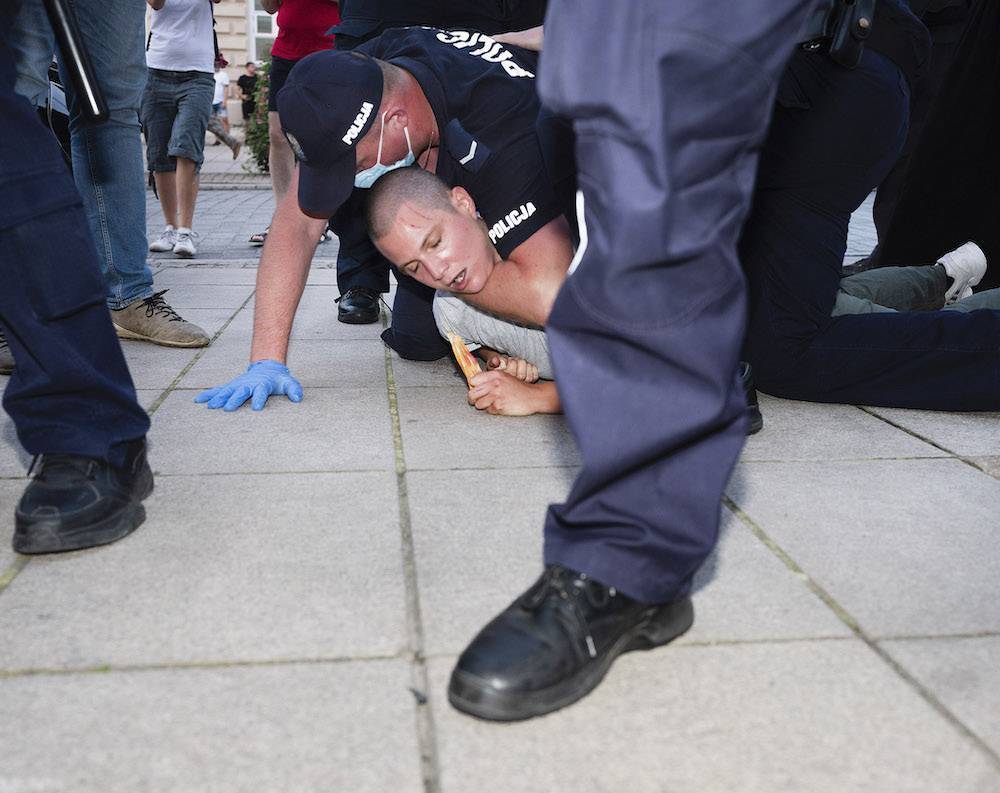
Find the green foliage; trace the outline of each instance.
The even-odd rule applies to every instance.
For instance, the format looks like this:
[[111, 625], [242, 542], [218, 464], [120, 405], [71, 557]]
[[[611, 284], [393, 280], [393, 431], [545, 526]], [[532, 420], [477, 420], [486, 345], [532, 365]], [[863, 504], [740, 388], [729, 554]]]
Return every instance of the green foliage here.
[[252, 159], [243, 164], [244, 169], [250, 172], [255, 171], [262, 174], [269, 174], [269, 138], [268, 105], [269, 74], [271, 63], [269, 54], [262, 66], [257, 69], [257, 79], [254, 95], [255, 110], [246, 123], [245, 139], [244, 144], [250, 151]]

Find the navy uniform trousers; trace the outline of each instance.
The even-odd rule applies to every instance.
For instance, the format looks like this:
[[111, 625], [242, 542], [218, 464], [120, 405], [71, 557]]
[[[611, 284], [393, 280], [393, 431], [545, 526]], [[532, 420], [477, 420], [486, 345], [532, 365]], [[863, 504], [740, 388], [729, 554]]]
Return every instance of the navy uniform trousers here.
[[735, 380], [746, 315], [745, 282], [735, 246], [749, 207], [759, 149], [772, 108], [777, 83], [811, 5], [807, 0], [644, 0], [615, 4], [597, 0], [551, 0], [538, 86], [545, 105], [574, 121], [581, 213], [581, 245], [569, 276], [556, 301], [547, 328], [559, 392], [584, 465], [565, 503], [550, 507], [545, 526], [545, 561], [576, 569], [641, 601], [668, 602], [687, 593], [693, 573], [712, 550], [717, 537], [721, 494], [745, 438], [745, 396]]
[[140, 406], [105, 304], [105, 286], [80, 198], [50, 132], [43, 127], [27, 101], [14, 93], [15, 71], [13, 56], [7, 44], [13, 7], [5, 3], [0, 9], [0, 326], [7, 337], [17, 365], [4, 393], [3, 406], [15, 424], [19, 440], [29, 453], [72, 453], [104, 460], [118, 467], [124, 463], [126, 442], [146, 435], [150, 421]]
[[753, 206], [739, 249], [749, 282], [750, 312], [746, 357], [754, 366], [757, 388], [773, 395], [811, 401], [946, 410], [1000, 410], [1000, 311], [926, 311], [830, 316], [840, 280], [850, 217], [894, 164], [906, 136], [909, 92], [905, 78], [892, 61], [869, 48], [856, 69], [846, 70], [821, 53], [797, 52], [782, 81], [772, 125], [763, 148]]

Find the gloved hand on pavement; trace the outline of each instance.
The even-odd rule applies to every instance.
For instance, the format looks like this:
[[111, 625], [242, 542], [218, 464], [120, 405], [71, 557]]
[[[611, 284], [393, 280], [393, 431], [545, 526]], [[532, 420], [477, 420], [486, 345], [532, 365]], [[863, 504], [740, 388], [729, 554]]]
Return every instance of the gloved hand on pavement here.
[[300, 402], [303, 397], [303, 390], [301, 385], [291, 374], [286, 366], [274, 360], [264, 359], [250, 364], [246, 372], [235, 378], [225, 385], [204, 391], [194, 398], [195, 403], [208, 403], [208, 408], [215, 409], [222, 407], [227, 412], [236, 410], [252, 397], [252, 410], [262, 410], [271, 394], [285, 394], [294, 403]]

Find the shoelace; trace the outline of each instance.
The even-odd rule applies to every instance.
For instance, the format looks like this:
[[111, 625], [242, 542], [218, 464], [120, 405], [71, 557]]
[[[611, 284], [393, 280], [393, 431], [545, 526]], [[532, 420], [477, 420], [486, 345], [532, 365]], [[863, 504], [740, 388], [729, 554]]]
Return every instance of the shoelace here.
[[146, 317], [151, 319], [154, 315], [159, 314], [167, 318], [168, 321], [183, 321], [182, 317], [166, 302], [163, 295], [170, 290], [166, 289], [155, 293], [151, 296], [143, 301], [145, 308]]
[[567, 570], [557, 565], [553, 565], [546, 570], [541, 583], [536, 590], [527, 592], [521, 599], [520, 605], [530, 611], [538, 611], [551, 593], [569, 605], [571, 610], [584, 637], [587, 652], [591, 658], [596, 658], [597, 654], [595, 643], [585, 616], [578, 602], [578, 597], [582, 594], [591, 606], [599, 609], [604, 608], [617, 593], [614, 588], [605, 589], [592, 583], [585, 574], [570, 576]]

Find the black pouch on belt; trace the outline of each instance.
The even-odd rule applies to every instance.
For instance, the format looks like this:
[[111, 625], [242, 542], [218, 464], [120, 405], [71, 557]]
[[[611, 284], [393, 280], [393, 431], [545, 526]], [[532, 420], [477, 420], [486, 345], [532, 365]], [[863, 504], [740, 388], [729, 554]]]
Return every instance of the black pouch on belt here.
[[847, 68], [855, 68], [860, 62], [866, 42], [872, 32], [875, 12], [876, 0], [837, 0], [834, 5], [830, 31], [829, 56], [837, 63]]

